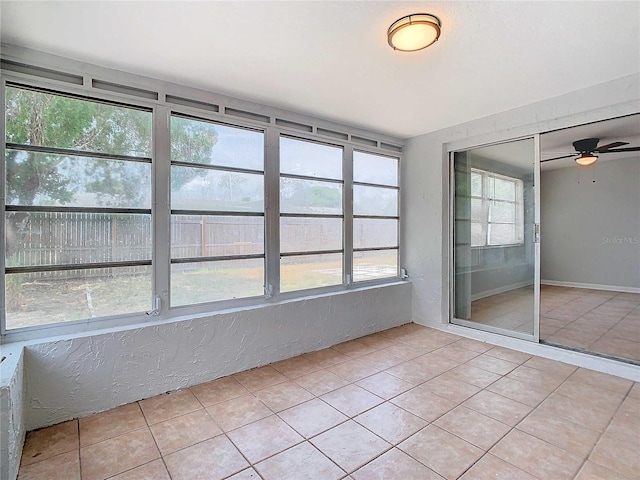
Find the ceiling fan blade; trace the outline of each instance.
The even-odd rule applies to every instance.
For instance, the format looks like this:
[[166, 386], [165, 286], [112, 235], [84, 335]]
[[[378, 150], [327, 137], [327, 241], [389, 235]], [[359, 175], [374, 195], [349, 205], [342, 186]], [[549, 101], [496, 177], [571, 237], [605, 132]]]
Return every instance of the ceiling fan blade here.
[[626, 152], [631, 152], [640, 151], [640, 147], [628, 147], [626, 148], [609, 149], [605, 151], [599, 153], [607, 153]]
[[578, 155], [579, 154], [570, 154], [572, 155], [567, 155], [553, 158], [542, 160], [541, 159], [540, 163], [557, 160], [561, 159], [574, 157]]
[[614, 142], [609, 144], [597, 147], [594, 151], [596, 151], [602, 153], [609, 149], [619, 147], [624, 145], [628, 145], [628, 142]]

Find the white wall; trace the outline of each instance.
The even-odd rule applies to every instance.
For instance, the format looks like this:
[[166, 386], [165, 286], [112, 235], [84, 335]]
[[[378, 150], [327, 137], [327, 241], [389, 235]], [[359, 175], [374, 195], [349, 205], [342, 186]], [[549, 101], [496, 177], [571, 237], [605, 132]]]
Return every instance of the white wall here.
[[204, 315], [147, 325], [32, 343], [25, 346], [26, 397], [25, 402], [25, 424], [29, 430], [84, 416], [169, 391], [193, 385], [300, 354], [321, 349], [337, 343], [410, 322], [411, 288], [407, 281], [393, 284], [293, 300], [270, 305]]
[[[541, 280], [570, 284], [586, 284], [620, 289], [631, 288], [640, 289], [640, 157], [609, 161], [600, 161], [592, 166], [582, 168], [574, 167], [550, 170], [541, 173]], [[592, 181], [594, 171], [596, 182]]]
[[404, 181], [402, 192], [403, 220], [402, 245], [404, 253], [403, 265], [411, 276], [413, 288], [413, 320], [420, 324], [438, 326], [448, 322], [449, 300], [448, 248], [449, 243], [448, 220], [448, 161], [446, 155], [447, 148], [460, 149], [514, 138], [633, 113], [640, 111], [640, 75], [633, 75], [555, 98], [410, 139], [406, 143], [402, 174]]
[[3, 347], [0, 351], [5, 360], [0, 364], [0, 479], [13, 479], [17, 477], [26, 431], [24, 416], [24, 358], [22, 349], [14, 347]]

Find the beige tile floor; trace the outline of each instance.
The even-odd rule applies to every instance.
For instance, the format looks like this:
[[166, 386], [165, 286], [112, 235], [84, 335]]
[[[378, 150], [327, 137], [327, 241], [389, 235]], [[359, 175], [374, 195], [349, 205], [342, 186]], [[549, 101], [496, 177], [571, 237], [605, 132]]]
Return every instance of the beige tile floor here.
[[548, 342], [640, 362], [640, 294], [563, 287], [541, 286], [541, 317], [540, 321], [541, 339]]
[[[541, 285], [540, 327], [540, 339], [544, 342], [584, 351], [607, 355], [640, 363], [640, 294]], [[472, 319], [477, 322], [520, 332], [532, 333], [533, 289], [525, 287], [485, 298], [472, 302]]]
[[260, 479], [267, 480], [331, 480], [335, 479], [376, 480], [494, 479], [607, 480], [640, 479], [640, 384], [411, 324], [277, 363], [29, 433], [24, 448], [19, 478], [44, 480], [101, 479], [136, 480]]

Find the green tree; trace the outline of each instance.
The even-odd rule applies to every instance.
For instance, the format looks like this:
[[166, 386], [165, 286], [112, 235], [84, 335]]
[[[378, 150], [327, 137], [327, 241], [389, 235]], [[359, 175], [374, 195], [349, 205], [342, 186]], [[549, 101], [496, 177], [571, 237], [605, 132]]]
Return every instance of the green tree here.
[[[15, 144], [58, 148], [132, 156], [152, 157], [152, 115], [147, 111], [13, 87], [7, 87], [5, 100], [6, 142]], [[73, 203], [79, 193], [91, 194], [98, 205], [114, 207], [123, 206], [143, 206], [143, 202], [149, 198], [151, 175], [150, 167], [143, 163], [102, 159], [84, 159], [80, 157], [8, 148], [6, 152], [6, 205], [65, 205]], [[214, 125], [174, 118], [171, 127], [172, 145], [172, 158], [208, 164], [217, 140], [217, 134]], [[29, 212], [10, 212], [7, 223], [7, 258], [15, 252], [30, 216]], [[173, 187], [177, 188], [205, 172], [200, 169], [175, 169], [171, 179]]]
[[[152, 149], [152, 121], [150, 112], [12, 87], [6, 88], [6, 142], [12, 143], [100, 152], [122, 155], [150, 157]], [[94, 193], [99, 203], [110, 206], [138, 204], [145, 193], [140, 187], [148, 182], [149, 170], [132, 167], [131, 162], [106, 160], [81, 161], [75, 157], [8, 149], [6, 156], [7, 204], [33, 205], [37, 197], [48, 199], [49, 203], [69, 204], [80, 187], [89, 193]], [[206, 164], [210, 162], [212, 149], [218, 138], [213, 124], [173, 118], [171, 128], [171, 147], [173, 159]], [[172, 187], [177, 188], [204, 173], [197, 169], [175, 169], [172, 176]]]

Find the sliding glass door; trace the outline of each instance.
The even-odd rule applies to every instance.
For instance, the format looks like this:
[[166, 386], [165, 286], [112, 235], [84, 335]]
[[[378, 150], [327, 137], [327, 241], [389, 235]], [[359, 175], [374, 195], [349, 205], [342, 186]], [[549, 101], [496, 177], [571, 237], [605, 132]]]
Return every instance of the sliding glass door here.
[[536, 187], [539, 183], [538, 139], [533, 137], [520, 140], [465, 150], [452, 153], [452, 257], [452, 323], [535, 341], [539, 339], [539, 212]]

